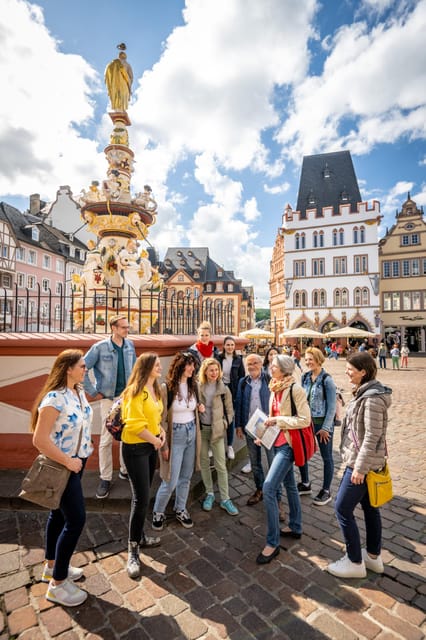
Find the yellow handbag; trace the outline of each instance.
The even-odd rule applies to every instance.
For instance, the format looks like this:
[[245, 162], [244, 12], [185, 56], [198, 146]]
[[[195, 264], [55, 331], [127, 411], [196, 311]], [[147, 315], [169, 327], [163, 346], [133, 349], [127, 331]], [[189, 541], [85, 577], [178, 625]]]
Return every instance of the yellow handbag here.
[[386, 460], [384, 467], [378, 471], [369, 471], [366, 476], [366, 480], [368, 491], [370, 504], [374, 507], [379, 507], [391, 500], [393, 496], [392, 481], [388, 465]]

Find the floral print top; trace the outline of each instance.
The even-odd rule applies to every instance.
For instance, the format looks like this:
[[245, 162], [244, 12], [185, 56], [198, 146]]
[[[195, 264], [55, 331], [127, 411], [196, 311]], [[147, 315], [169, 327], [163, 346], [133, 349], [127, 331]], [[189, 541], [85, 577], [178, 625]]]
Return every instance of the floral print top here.
[[84, 391], [80, 390], [79, 393], [81, 400], [81, 404], [75, 393], [71, 389], [67, 388], [50, 391], [46, 394], [39, 405], [39, 409], [46, 407], [54, 407], [59, 413], [52, 431], [50, 435], [52, 442], [64, 453], [72, 456], [76, 456], [76, 451], [80, 430], [82, 428], [82, 433], [80, 447], [78, 453], [78, 458], [87, 458], [93, 451], [93, 446], [91, 440], [91, 427], [93, 412], [91, 407], [86, 398]]

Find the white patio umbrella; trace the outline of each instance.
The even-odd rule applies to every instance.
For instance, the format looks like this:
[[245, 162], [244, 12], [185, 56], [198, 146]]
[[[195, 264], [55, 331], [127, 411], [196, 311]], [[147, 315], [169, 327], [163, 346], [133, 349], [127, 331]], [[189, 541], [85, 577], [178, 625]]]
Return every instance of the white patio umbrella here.
[[255, 328], [244, 331], [239, 333], [239, 337], [250, 339], [269, 339], [274, 338], [274, 334], [272, 332], [259, 328], [255, 327]]
[[285, 330], [279, 335], [280, 339], [285, 338], [304, 338], [302, 337], [311, 338], [324, 338], [325, 335], [315, 330], [311, 329], [307, 327], [297, 327], [299, 328]]
[[335, 330], [327, 332], [325, 335], [330, 338], [345, 338], [343, 337], [350, 338], [362, 338], [375, 337], [376, 334], [369, 331], [364, 330], [349, 326], [345, 326]]

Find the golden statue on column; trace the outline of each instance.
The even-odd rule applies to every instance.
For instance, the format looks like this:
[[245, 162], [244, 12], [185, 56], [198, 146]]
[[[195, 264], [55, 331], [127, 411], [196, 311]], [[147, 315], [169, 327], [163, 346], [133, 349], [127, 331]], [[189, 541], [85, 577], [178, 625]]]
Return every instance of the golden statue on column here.
[[131, 176], [133, 172], [134, 154], [129, 147], [128, 128], [131, 124], [127, 111], [130, 98], [133, 73], [125, 52], [126, 44], [118, 44], [119, 56], [108, 64], [105, 71], [105, 81], [111, 104], [110, 116], [113, 126], [109, 144], [104, 151], [108, 163], [107, 176], [102, 182], [93, 179], [87, 191], [83, 189], [79, 197], [82, 217], [87, 224], [89, 230], [97, 236], [97, 241], [89, 241], [89, 249], [81, 278], [75, 277], [76, 302], [74, 313], [75, 328], [84, 327], [86, 331], [96, 331], [96, 325], [106, 325], [109, 316], [118, 313], [127, 313], [132, 330], [150, 333], [151, 323], [157, 319], [148, 310], [149, 296], [144, 297], [144, 292], [162, 288], [158, 272], [152, 268], [147, 251], [139, 246], [138, 242], [146, 240], [149, 228], [156, 220], [157, 205], [149, 185], [144, 185], [144, 191], [133, 195], [131, 191]]

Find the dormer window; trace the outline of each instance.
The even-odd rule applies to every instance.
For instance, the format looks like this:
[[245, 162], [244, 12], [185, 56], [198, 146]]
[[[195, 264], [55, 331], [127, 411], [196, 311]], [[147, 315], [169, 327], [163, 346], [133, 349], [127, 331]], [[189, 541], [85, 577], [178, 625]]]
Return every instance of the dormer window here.
[[178, 256], [182, 256], [182, 252], [183, 251], [179, 250], [176, 252]]
[[308, 196], [308, 205], [315, 205], [316, 203], [316, 198], [312, 190], [311, 190]]
[[326, 180], [327, 179], [331, 177], [331, 174], [327, 162], [326, 164], [323, 172], [323, 176]]
[[194, 271], [193, 276], [194, 279], [199, 279], [200, 275], [198, 271]]
[[223, 277], [223, 272], [222, 270], [218, 270], [217, 273], [217, 277]]
[[39, 230], [37, 226], [32, 226], [32, 230], [31, 232], [32, 236], [32, 240], [36, 242], [39, 242]]

